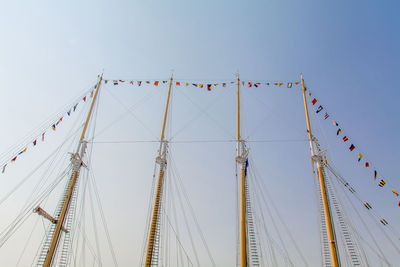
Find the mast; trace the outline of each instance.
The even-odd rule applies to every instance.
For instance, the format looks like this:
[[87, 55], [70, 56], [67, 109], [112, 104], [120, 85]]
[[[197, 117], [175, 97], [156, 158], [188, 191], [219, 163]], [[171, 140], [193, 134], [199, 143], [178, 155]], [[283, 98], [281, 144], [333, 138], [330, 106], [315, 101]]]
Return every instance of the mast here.
[[310, 147], [312, 162], [316, 162], [319, 181], [322, 199], [325, 218], [326, 225], [331, 257], [333, 267], [337, 267], [339, 266], [337, 250], [336, 249], [336, 242], [334, 233], [333, 228], [330, 207], [328, 201], [328, 199], [323, 172], [323, 167], [321, 163], [321, 155], [315, 152], [313, 145], [313, 139], [312, 135], [310, 122], [306, 97], [306, 88], [304, 84], [304, 80], [301, 74], [301, 80], [306, 119], [307, 123], [307, 131], [310, 144]]
[[164, 139], [166, 124], [171, 92], [173, 77], [171, 76], [170, 80], [166, 105], [165, 109], [163, 122], [160, 140], [160, 144], [159, 153], [156, 159], [156, 163], [160, 164], [159, 174], [157, 183], [155, 196], [150, 225], [147, 242], [146, 251], [145, 262], [144, 266], [147, 267], [154, 265], [153, 258], [154, 251], [156, 240], [157, 228], [160, 218], [161, 204], [163, 188], [164, 180], [164, 175], [166, 164], [167, 143]]
[[239, 73], [237, 76], [237, 152], [236, 161], [240, 166], [240, 223], [239, 227], [240, 243], [240, 267], [247, 267], [247, 230], [246, 226], [247, 222], [246, 213], [246, 179], [245, 168], [248, 152], [245, 146], [245, 141], [241, 139], [240, 128], [240, 84]]
[[89, 110], [79, 142], [78, 147], [76, 151], [72, 156], [73, 173], [69, 181], [68, 188], [66, 194], [64, 198], [63, 203], [60, 214], [58, 217], [57, 221], [50, 245], [44, 263], [43, 267], [49, 267], [51, 266], [60, 237], [60, 234], [63, 229], [64, 220], [68, 212], [73, 192], [74, 192], [75, 186], [78, 179], [81, 166], [84, 165], [82, 159], [85, 153], [87, 145], [87, 141], [84, 140], [88, 125], [90, 121], [95, 102], [97, 98], [103, 76], [102, 73], [96, 87], [96, 91]]

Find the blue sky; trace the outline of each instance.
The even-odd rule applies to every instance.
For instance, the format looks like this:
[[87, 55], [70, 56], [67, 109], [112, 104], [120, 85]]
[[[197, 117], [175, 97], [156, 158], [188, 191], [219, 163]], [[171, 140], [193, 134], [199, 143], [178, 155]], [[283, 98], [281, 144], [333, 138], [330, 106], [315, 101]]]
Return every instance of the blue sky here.
[[[172, 72], [178, 80], [233, 80], [237, 71], [244, 80], [272, 80], [294, 81], [303, 73], [307, 85], [373, 163], [394, 186], [400, 186], [397, 170], [400, 154], [398, 114], [400, 56], [399, 1], [308, 1], [71, 1], [60, 3], [49, 1], [4, 2], [0, 11], [0, 79], [1, 85], [0, 114], [4, 129], [0, 134], [0, 151], [4, 151], [27, 135], [54, 112], [71, 103], [75, 97], [92, 86], [101, 71], [109, 79], [168, 79]], [[100, 151], [93, 157], [93, 170], [99, 177], [99, 189], [104, 195], [104, 211], [112, 217], [128, 216], [125, 222], [110, 222], [110, 230], [118, 247], [121, 266], [137, 263], [141, 243], [154, 160], [157, 148], [156, 144], [122, 145], [99, 144], [92, 149]], [[234, 143], [185, 146], [177, 143], [171, 149], [201, 223], [219, 266], [232, 266], [235, 257], [234, 190]], [[318, 250], [318, 237], [316, 215], [302, 212], [313, 205], [312, 177], [307, 143], [276, 143], [249, 144], [257, 168], [269, 177], [264, 178], [274, 189], [272, 193], [300, 241], [311, 235], [310, 246]], [[262, 88], [252, 91], [243, 88], [243, 131], [250, 134], [249, 139], [297, 140], [306, 138], [304, 113], [300, 91]], [[234, 93], [233, 88], [215, 90], [212, 95], [176, 87], [170, 133], [180, 130], [192, 117], [202, 115], [178, 136], [177, 140], [203, 139], [235, 139]], [[365, 172], [337, 139], [332, 125], [312, 116], [313, 129], [335, 164], [370, 202], [376, 201], [380, 211], [396, 225], [400, 219], [396, 199], [386, 191], [379, 191], [374, 182], [365, 178], [369, 173]], [[147, 130], [129, 114], [110, 131], [106, 131], [98, 140], [155, 140], [159, 135], [166, 90], [159, 88], [149, 92], [151, 99], [133, 112], [147, 126]], [[117, 88], [107, 85], [102, 92], [98, 117], [98, 130], [107, 125], [126, 109], [120, 104], [131, 106], [147, 94], [136, 88], [132, 90], [127, 86]], [[2, 179], [4, 188], [10, 188], [35, 166], [33, 161], [21, 160], [18, 172], [5, 175]], [[320, 260], [313, 252], [304, 252], [312, 264]], [[50, 154], [50, 145], [45, 145], [37, 156]], [[125, 235], [120, 230], [124, 224], [133, 228]], [[201, 107], [210, 106], [204, 115], [194, 103]], [[109, 175], [120, 178], [114, 184], [108, 180]], [[111, 162], [117, 165], [118, 169], [103, 167]], [[125, 203], [141, 203], [129, 207]], [[305, 240], [300, 246], [310, 245]], [[292, 210], [293, 203], [300, 206]], [[131, 162], [141, 162], [138, 167]], [[221, 203], [213, 208], [211, 203]], [[298, 218], [303, 223], [293, 223]], [[10, 265], [16, 261], [10, 257]], [[226, 239], [222, 246], [216, 245]]]

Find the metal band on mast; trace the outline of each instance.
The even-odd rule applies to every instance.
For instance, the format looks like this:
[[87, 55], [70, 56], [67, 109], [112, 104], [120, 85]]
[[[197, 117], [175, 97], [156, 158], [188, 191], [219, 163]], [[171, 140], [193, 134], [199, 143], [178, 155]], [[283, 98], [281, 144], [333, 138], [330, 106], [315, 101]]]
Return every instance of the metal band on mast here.
[[145, 261], [144, 267], [149, 267], [153, 265], [153, 258], [154, 246], [156, 241], [156, 237], [157, 225], [159, 221], [160, 217], [160, 211], [162, 196], [164, 180], [164, 173], [166, 165], [166, 157], [167, 145], [164, 139], [166, 124], [171, 92], [173, 77], [171, 76], [170, 80], [166, 105], [165, 109], [160, 142], [159, 154], [156, 161], [160, 166], [159, 174], [157, 183], [155, 196], [150, 225], [147, 242]]
[[60, 234], [63, 228], [64, 221], [69, 208], [72, 196], [79, 174], [80, 169], [83, 164], [82, 159], [85, 153], [86, 147], [86, 142], [84, 140], [88, 125], [90, 121], [95, 102], [97, 98], [101, 83], [102, 82], [103, 74], [101, 74], [98, 81], [95, 94], [91, 104], [89, 112], [87, 116], [76, 153], [72, 155], [73, 171], [72, 175], [69, 181], [68, 188], [65, 196], [60, 214], [58, 218], [49, 248], [46, 257], [45, 261], [43, 266], [47, 267], [51, 267], [60, 236]]
[[310, 146], [312, 162], [316, 162], [322, 199], [324, 211], [326, 225], [331, 257], [333, 267], [337, 267], [339, 266], [337, 250], [336, 249], [336, 242], [332, 224], [332, 220], [331, 215], [326, 189], [324, 177], [320, 157], [320, 155], [315, 153], [314, 149], [310, 122], [307, 103], [306, 96], [306, 88], [304, 84], [304, 80], [301, 74], [301, 81], [303, 94], [303, 98], [305, 110], [306, 119], [307, 123], [307, 129]]
[[247, 156], [247, 152], [244, 141], [241, 140], [240, 127], [240, 84], [239, 73], [237, 76], [237, 152], [236, 161], [240, 166], [240, 222], [239, 226], [240, 244], [240, 267], [247, 267], [247, 230], [246, 223], [247, 225], [246, 210], [246, 182], [245, 167]]

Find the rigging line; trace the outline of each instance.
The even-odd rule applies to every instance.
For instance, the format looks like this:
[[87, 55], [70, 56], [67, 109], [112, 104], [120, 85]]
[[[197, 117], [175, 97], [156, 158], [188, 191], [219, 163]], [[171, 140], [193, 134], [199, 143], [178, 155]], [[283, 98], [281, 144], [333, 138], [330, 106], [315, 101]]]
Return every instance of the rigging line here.
[[[177, 236], [181, 236], [180, 234], [178, 221], [177, 218], [176, 204], [175, 203], [176, 197], [175, 199], [176, 192], [174, 192], [174, 189], [172, 185], [172, 179], [168, 179], [168, 188], [171, 188], [168, 190], [169, 196], [170, 194], [170, 199], [169, 201], [171, 204], [172, 211], [175, 221]], [[182, 253], [180, 249], [177, 249], [177, 253], [182, 263], [184, 262]], [[172, 168], [168, 168], [168, 173], [170, 178], [172, 176], [171, 174]]]
[[[347, 181], [328, 163], [327, 166], [328, 170], [339, 180], [341, 184], [343, 184], [346, 188], [351, 189], [347, 187], [349, 186], [354, 190], [353, 194], [359, 202], [363, 205], [364, 205], [364, 202], [361, 197]], [[378, 220], [382, 219], [383, 217], [384, 216], [380, 216], [378, 213], [371, 209], [367, 210]], [[398, 236], [400, 235], [392, 226], [388, 224], [387, 226], [391, 229], [393, 233], [394, 233]], [[399, 249], [397, 247], [396, 250], [400, 253]]]
[[114, 263], [115, 266], [118, 266], [114, 248], [112, 243], [111, 240], [110, 234], [108, 228], [107, 222], [105, 218], [104, 212], [100, 198], [97, 184], [94, 177], [93, 171], [89, 173], [91, 173], [91, 179], [90, 179], [93, 185], [95, 196], [96, 199], [99, 207], [101, 220], [102, 220], [103, 225], [106, 235], [111, 253]]
[[[190, 230], [188, 221], [185, 210], [184, 209], [182, 198], [181, 191], [179, 190], [178, 183], [174, 182], [176, 183], [174, 183], [179, 201], [180, 206], [183, 214], [185, 223], [188, 233], [192, 248], [195, 255], [197, 266], [200, 266], [200, 264], [197, 252], [195, 248], [195, 247], [192, 235]], [[171, 168], [172, 173], [172, 177], [173, 177], [180, 175], [174, 172], [174, 169]], [[168, 156], [171, 158], [171, 155]], [[181, 188], [181, 190], [185, 190], [183, 189]]]
[[[186, 202], [188, 206], [191, 213], [199, 234], [203, 243], [203, 245], [205, 248], [212, 264], [212, 266], [216, 267], [216, 265], [214, 259], [208, 246], [203, 233], [200, 226], [197, 218], [194, 211], [193, 207], [187, 194], [187, 191], [179, 174], [176, 176], [178, 177], [178, 181], [181, 187], [184, 194], [183, 194], [186, 200]], [[177, 170], [175, 161], [171, 156], [171, 162], [174, 167], [175, 170]]]
[[[301, 251], [296, 241], [292, 235], [287, 225], [283, 219], [273, 200], [270, 195], [269, 190], [268, 192], [267, 187], [262, 179], [258, 179], [259, 175], [259, 173], [255, 167], [255, 166], [254, 162], [252, 158], [250, 158], [251, 167], [254, 171], [254, 177], [258, 177], [255, 180], [259, 185], [259, 190], [264, 189], [266, 193], [265, 194], [269, 200], [269, 201], [272, 205], [272, 207], [277, 215], [285, 230], [292, 242], [297, 252], [300, 256], [303, 262], [306, 266], [310, 266], [309, 265], [305, 257]], [[262, 199], [264, 195], [262, 191], [261, 193]]]
[[2, 198], [0, 200], [0, 205], [2, 205], [4, 201], [8, 199], [10, 196], [11, 195], [30, 178], [31, 178], [34, 173], [49, 159], [55, 154], [59, 151], [59, 150], [69, 139], [73, 137], [73, 134], [74, 134], [80, 129], [77, 129], [74, 133], [68, 137], [67, 138], [64, 142], [59, 145], [52, 153], [50, 153], [48, 157], [47, 157], [35, 168], [20, 182], [7, 194]]
[[89, 183], [89, 191], [88, 189], [89, 197], [89, 203], [91, 214], [92, 221], [93, 231], [95, 238], [95, 243], [100, 266], [102, 266], [102, 262], [100, 249], [99, 244], [97, 226], [96, 219], [94, 211], [94, 204], [93, 202], [92, 191]]
[[[144, 143], [159, 143], [159, 140], [123, 140], [119, 141], [92, 141], [88, 143], [97, 144], [123, 144]], [[184, 140], [168, 141], [168, 143], [172, 143], [177, 144], [182, 143], [186, 144], [191, 143], [229, 143], [236, 142], [238, 141], [233, 139], [229, 139], [227, 140]], [[271, 143], [302, 142], [308, 142], [308, 140], [306, 139], [273, 139], [269, 140], [246, 140], [247, 143]]]
[[[119, 121], [123, 118], [129, 113], [127, 112], [125, 112], [121, 114], [112, 122], [99, 131], [96, 136], [89, 140], [87, 141], [90, 141], [104, 133], [107, 130], [113, 125]], [[156, 91], [152, 90], [154, 91], [150, 91], [150, 93], [140, 100], [132, 105], [132, 106], [128, 109], [133, 110], [137, 108], [141, 105], [142, 105], [150, 99], [155, 95], [154, 92]], [[162, 92], [160, 91], [156, 92], [158, 93]]]
[[[293, 266], [294, 266], [289, 256], [289, 254], [286, 247], [281, 234], [277, 225], [274, 218], [272, 217], [274, 217], [268, 204], [268, 203], [263, 195], [263, 193], [261, 190], [262, 187], [261, 186], [258, 182], [258, 180], [255, 175], [251, 175], [254, 177], [254, 181], [257, 183], [256, 190], [258, 189], [262, 198], [264, 202], [265, 207], [266, 207], [272, 222], [272, 224], [275, 229], [275, 231], [278, 236], [280, 242], [281, 247], [278, 246], [278, 248], [283, 249], [284, 254], [289, 261], [290, 265]], [[274, 204], [271, 200], [271, 204], [273, 205]], [[249, 167], [252, 169], [253, 169], [253, 167]], [[251, 162], [250, 165], [253, 165]], [[281, 219], [279, 216], [278, 219]]]
[[188, 254], [184, 248], [177, 234], [177, 233], [173, 227], [171, 222], [164, 208], [163, 207], [165, 218], [168, 220], [166, 220], [170, 226], [172, 230], [175, 235], [176, 241], [177, 241], [179, 245], [182, 249], [184, 253], [187, 257], [190, 262], [190, 263], [193, 267], [193, 264], [188, 255]]
[[[374, 243], [376, 247], [381, 255], [378, 254], [382, 260], [383, 259], [390, 267], [390, 263], [387, 260], [385, 255], [379, 246], [377, 241], [370, 231], [364, 220], [363, 221], [357, 210], [353, 207], [353, 208], [356, 212], [360, 218], [360, 220], [364, 226], [370, 236], [370, 237]], [[337, 177], [334, 172], [331, 171], [329, 167], [328, 168], [332, 173], [337, 179]], [[350, 200], [351, 205], [353, 205]], [[339, 178], [338, 180], [340, 181]], [[381, 229], [380, 226], [379, 228]]]
[[127, 112], [143, 126], [153, 137], [157, 137], [156, 136], [152, 130], [141, 120], [135, 114], [135, 113], [120, 100], [117, 98], [115, 94], [114, 94], [110, 91], [105, 91], [107, 92], [124, 108], [125, 108]]
[[[380, 250], [379, 246], [377, 242], [373, 236], [369, 228], [366, 224], [364, 220], [362, 219], [361, 215], [358, 210], [354, 205], [354, 204], [349, 197], [347, 193], [346, 195], [347, 190], [343, 190], [345, 189], [342, 187], [340, 187], [344, 195], [350, 204], [361, 222], [362, 223], [373, 242], [376, 247], [377, 247], [379, 251], [378, 252], [370, 245], [368, 241], [363, 238], [362, 235], [359, 234], [356, 228], [352, 228], [352, 229], [357, 236], [361, 240], [371, 249], [371, 251], [375, 253], [377, 257], [384, 261], [388, 264], [387, 260], [385, 256]], [[381, 255], [378, 253], [379, 252], [383, 255]]]
[[[71, 107], [71, 103], [67, 105], [69, 106], [65, 105], [62, 111], [55, 112], [47, 119], [39, 124], [39, 126], [36, 126], [35, 129], [31, 130], [18, 142], [14, 144], [4, 152], [0, 155], [1, 160], [0, 161], [6, 163], [7, 159], [3, 159], [6, 158], [8, 154], [13, 154], [13, 155], [19, 152], [19, 148], [23, 145], [19, 145], [22, 143], [25, 145], [32, 143], [35, 139], [34, 139], [33, 135], [37, 137], [45, 130], [47, 130], [53, 122], [59, 118], [63, 114]], [[79, 100], [91, 90], [86, 90], [85, 93], [76, 98], [75, 101]], [[38, 132], [38, 135], [33, 133]], [[57, 119], [52, 119], [53, 117]], [[11, 152], [15, 152], [16, 153], [11, 153]], [[71, 102], [74, 103], [76, 102]]]
[[181, 90], [182, 95], [186, 97], [192, 104], [194, 106], [200, 111], [197, 116], [196, 116], [190, 121], [182, 128], [176, 132], [175, 133], [172, 137], [171, 139], [175, 138], [178, 134], [179, 133], [183, 131], [187, 126], [199, 118], [203, 114], [207, 116], [210, 119], [221, 129], [229, 136], [235, 136], [230, 131], [225, 128], [221, 126], [222, 125], [211, 116], [205, 111], [217, 102], [217, 100], [218, 100], [222, 98], [223, 94], [221, 94], [212, 102], [204, 108], [201, 107], [186, 94]]
[[31, 214], [31, 210], [46, 197], [46, 195], [53, 191], [56, 186], [64, 179], [64, 176], [62, 176], [51, 185], [49, 186], [48, 190], [43, 193], [42, 196], [39, 196], [37, 201], [32, 205], [25, 210], [25, 212], [20, 212], [20, 213], [16, 219], [7, 227], [1, 232], [0, 237], [0, 247], [2, 247], [7, 240], [11, 237], [27, 219]]
[[36, 220], [29, 235], [27, 240], [25, 244], [18, 260], [16, 264], [16, 267], [18, 267], [21, 260], [23, 256], [24, 254], [25, 256], [25, 252], [31, 239], [34, 232], [35, 232], [35, 228], [36, 228], [38, 223], [40, 219], [40, 218], [41, 217], [37, 216]]

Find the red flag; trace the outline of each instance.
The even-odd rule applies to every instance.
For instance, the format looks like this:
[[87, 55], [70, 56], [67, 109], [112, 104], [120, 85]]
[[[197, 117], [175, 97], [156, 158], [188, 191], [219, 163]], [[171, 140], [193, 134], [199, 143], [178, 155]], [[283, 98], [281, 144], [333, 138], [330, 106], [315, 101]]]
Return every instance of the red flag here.
[[83, 97], [83, 101], [86, 101], [86, 97], [87, 96]]
[[176, 85], [179, 86], [180, 86], [180, 82], [176, 82]]
[[347, 136], [344, 136], [343, 139], [344, 142], [348, 141], [348, 140]]
[[365, 166], [366, 167], [368, 168], [370, 166], [368, 161], [367, 163], [366, 161]]
[[34, 146], [36, 146], [37, 142], [37, 140], [34, 140], [33, 143]]
[[252, 87], [252, 83], [250, 82], [248, 82], [248, 87]]
[[317, 102], [318, 101], [314, 98], [312, 101], [312, 105], [315, 105]]
[[160, 81], [155, 81], [154, 84], [156, 86], [158, 86], [159, 82]]
[[130, 84], [133, 85], [134, 83], [134, 81], [130, 81]]
[[16, 155], [11, 161], [14, 162], [16, 161], [17, 157]]
[[42, 141], [44, 141], [45, 137], [45, 133], [46, 132], [42, 133]]

